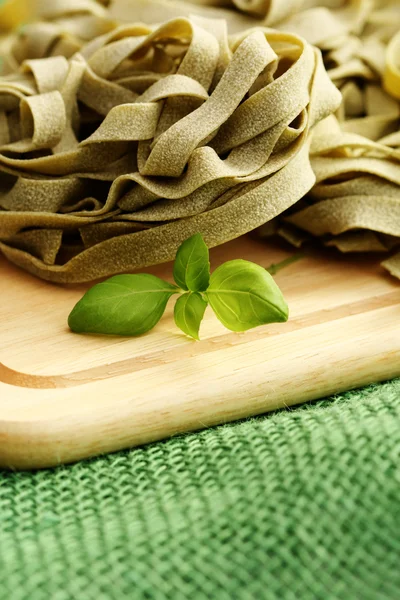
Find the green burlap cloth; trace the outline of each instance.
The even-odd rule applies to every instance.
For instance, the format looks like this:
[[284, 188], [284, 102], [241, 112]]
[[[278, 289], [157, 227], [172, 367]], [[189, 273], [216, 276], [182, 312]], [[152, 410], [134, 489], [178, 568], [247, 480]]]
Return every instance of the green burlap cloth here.
[[0, 483], [0, 595], [2, 600], [215, 599], [339, 600], [400, 599], [400, 380], [377, 386], [373, 386], [321, 402], [230, 425], [50, 471], [34, 473], [2, 473]]

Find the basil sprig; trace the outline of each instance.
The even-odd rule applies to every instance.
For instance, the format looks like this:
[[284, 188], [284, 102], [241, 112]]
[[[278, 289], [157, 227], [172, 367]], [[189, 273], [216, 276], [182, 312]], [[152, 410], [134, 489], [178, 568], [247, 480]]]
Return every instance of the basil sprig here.
[[[176, 286], [150, 274], [118, 275], [92, 287], [77, 304], [71, 313], [68, 322], [70, 329], [77, 333], [92, 333], [131, 336], [136, 336], [148, 332], [159, 322], [171, 297], [176, 294], [180, 295], [175, 304], [174, 315], [176, 325], [186, 334], [195, 339], [199, 339], [199, 331], [208, 303], [224, 326], [235, 332], [242, 332], [261, 325], [276, 322], [285, 322], [288, 318], [288, 307], [279, 288], [267, 270], [257, 264], [243, 260], [231, 260], [218, 267], [211, 276], [208, 249], [201, 235], [197, 233], [183, 243], [177, 253], [173, 271]], [[275, 272], [288, 262], [284, 260], [281, 265], [274, 265]]]

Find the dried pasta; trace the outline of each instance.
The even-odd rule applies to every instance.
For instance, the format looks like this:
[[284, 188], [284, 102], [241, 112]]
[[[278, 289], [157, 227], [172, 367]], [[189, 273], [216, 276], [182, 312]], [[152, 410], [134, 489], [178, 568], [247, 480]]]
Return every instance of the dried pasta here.
[[0, 80], [0, 251], [13, 262], [40, 277], [57, 282], [81, 282], [171, 259], [182, 240], [200, 230], [209, 246], [217, 245], [265, 224], [261, 232], [277, 233], [298, 247], [312, 235], [344, 252], [394, 252], [382, 265], [399, 277], [400, 203], [400, 13], [397, 1], [347, 0], [191, 0], [110, 0], [38, 0], [36, 10], [40, 20], [9, 37]]

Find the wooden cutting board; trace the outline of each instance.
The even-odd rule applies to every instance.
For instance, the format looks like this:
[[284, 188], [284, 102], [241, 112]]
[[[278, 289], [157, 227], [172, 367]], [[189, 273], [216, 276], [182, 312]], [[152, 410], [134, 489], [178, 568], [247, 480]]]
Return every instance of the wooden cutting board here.
[[[307, 401], [366, 384], [400, 376], [400, 284], [380, 267], [378, 258], [341, 256], [334, 252], [308, 256], [279, 272], [276, 278], [289, 304], [291, 317], [287, 323], [266, 326], [241, 334], [226, 331], [208, 308], [201, 332], [202, 342], [192, 341], [179, 332], [173, 321], [171, 303], [164, 318], [153, 331], [139, 338], [127, 338], [75, 335], [66, 328], [68, 314], [88, 286], [57, 286], [38, 280], [0, 258], [0, 275], [2, 295], [0, 316], [0, 466], [22, 469], [50, 466], [129, 447]], [[266, 266], [280, 261], [292, 253], [288, 247], [268, 244], [245, 237], [211, 251], [212, 268], [231, 258], [244, 258]], [[162, 265], [148, 271], [171, 280], [171, 265]]]

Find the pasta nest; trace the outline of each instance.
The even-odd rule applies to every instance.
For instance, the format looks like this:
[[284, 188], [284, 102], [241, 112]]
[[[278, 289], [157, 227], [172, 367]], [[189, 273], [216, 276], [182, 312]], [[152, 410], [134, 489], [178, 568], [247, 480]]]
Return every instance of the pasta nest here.
[[311, 130], [338, 108], [342, 97], [327, 75], [319, 50], [297, 35], [258, 26], [228, 37], [225, 21], [198, 17], [173, 19], [159, 26], [132, 24], [118, 26], [83, 45], [68, 58], [60, 55], [24, 59], [16, 71], [0, 76], [0, 249], [10, 260], [38, 276], [56, 282], [82, 282], [172, 259], [180, 243], [195, 232], [201, 232], [208, 246], [218, 245], [256, 228], [281, 214], [305, 195], [316, 182], [310, 163]]

